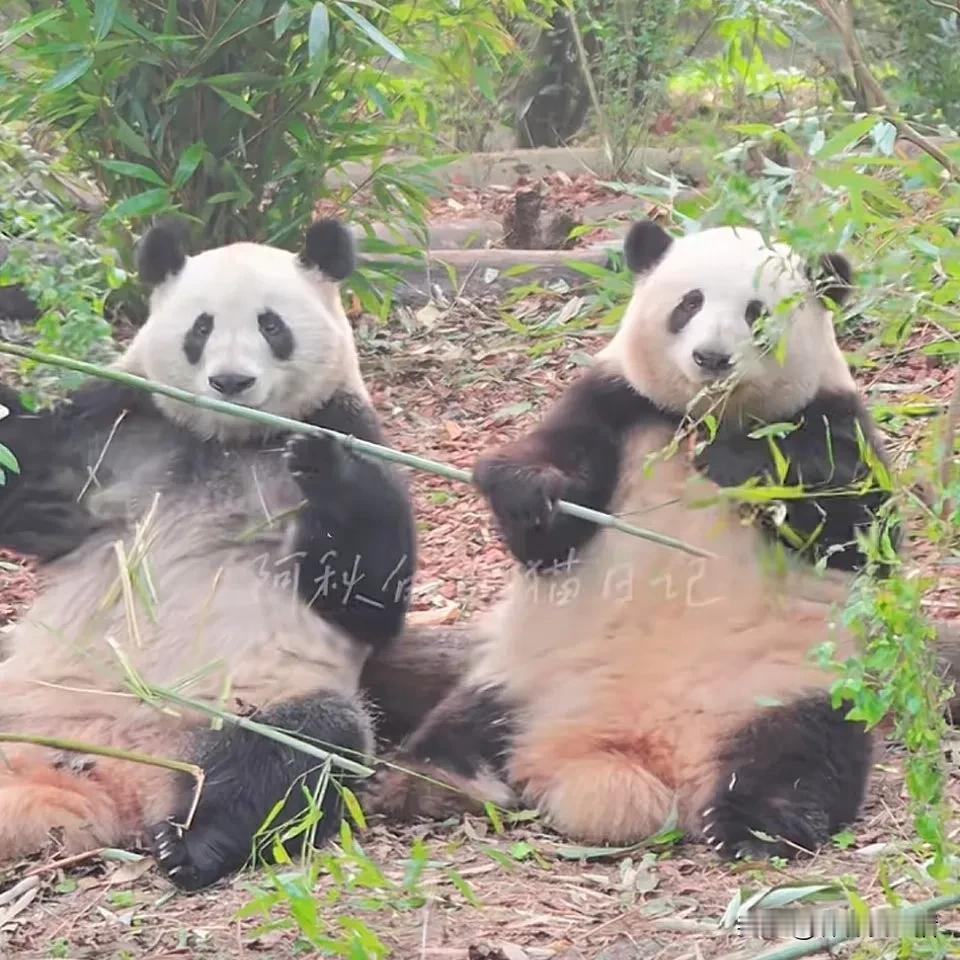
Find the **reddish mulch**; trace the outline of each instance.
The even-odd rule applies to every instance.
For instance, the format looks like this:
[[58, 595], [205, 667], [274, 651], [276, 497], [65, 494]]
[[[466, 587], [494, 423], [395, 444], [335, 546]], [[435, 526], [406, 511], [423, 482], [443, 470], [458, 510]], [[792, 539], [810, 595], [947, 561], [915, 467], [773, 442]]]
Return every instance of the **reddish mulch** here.
[[602, 185], [593, 174], [583, 173], [572, 176], [559, 170], [536, 180], [520, 175], [512, 186], [495, 184], [481, 188], [459, 185], [452, 186], [446, 197], [434, 201], [431, 208], [431, 219], [440, 220], [489, 217], [499, 219], [504, 214], [511, 198], [516, 192], [538, 186], [548, 207], [565, 206], [576, 210], [600, 201], [616, 199], [620, 194]]
[[[607, 200], [614, 200], [622, 195], [601, 185], [596, 176], [586, 173], [571, 176], [560, 170], [537, 179], [519, 176], [513, 184], [491, 184], [481, 188], [459, 185], [450, 186], [444, 197], [430, 201], [428, 217], [431, 223], [444, 224], [461, 221], [490, 220], [500, 222], [518, 192], [537, 186], [544, 198], [544, 218], [560, 210], [568, 211], [578, 219], [587, 205]], [[581, 247], [612, 239], [615, 235], [612, 231], [599, 227], [575, 238], [570, 246]], [[316, 216], [344, 216], [344, 205], [334, 200], [325, 199], [317, 202], [314, 211]], [[350, 202], [368, 200], [367, 192], [361, 189]], [[628, 214], [610, 213], [610, 219], [626, 218]]]

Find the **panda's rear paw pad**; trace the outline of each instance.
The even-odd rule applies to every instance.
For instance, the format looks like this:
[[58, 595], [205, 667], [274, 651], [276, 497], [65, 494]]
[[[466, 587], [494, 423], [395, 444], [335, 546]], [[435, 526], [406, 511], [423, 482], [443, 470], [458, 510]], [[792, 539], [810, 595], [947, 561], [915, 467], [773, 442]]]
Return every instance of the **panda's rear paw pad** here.
[[185, 891], [195, 891], [209, 884], [211, 880], [208, 870], [204, 870], [196, 863], [191, 850], [190, 834], [177, 824], [168, 821], [151, 828], [149, 832], [150, 849], [160, 870], [175, 886]]
[[818, 845], [814, 840], [816, 829], [811, 819], [800, 810], [782, 812], [778, 818], [769, 808], [765, 812], [763, 803], [743, 807], [722, 802], [702, 812], [702, 837], [724, 859], [765, 860], [774, 857], [791, 859], [807, 850], [813, 850]]
[[339, 442], [328, 436], [313, 436], [302, 434], [295, 434], [287, 441], [283, 455], [290, 471], [294, 476], [315, 475], [329, 470], [336, 463], [342, 451]]

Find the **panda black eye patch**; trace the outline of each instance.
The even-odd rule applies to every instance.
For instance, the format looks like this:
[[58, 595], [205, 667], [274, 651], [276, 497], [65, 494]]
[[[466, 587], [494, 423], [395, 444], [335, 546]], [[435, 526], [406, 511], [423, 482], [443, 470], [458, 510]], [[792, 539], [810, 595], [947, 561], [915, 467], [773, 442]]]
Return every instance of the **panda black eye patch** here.
[[292, 354], [294, 347], [294, 340], [292, 332], [284, 320], [275, 311], [268, 309], [258, 314], [258, 325], [275, 358], [279, 360], [288, 360]]
[[762, 301], [754, 299], [747, 304], [745, 311], [745, 318], [748, 325], [752, 327], [760, 317], [767, 313], [766, 307]]
[[689, 321], [703, 306], [704, 298], [702, 291], [694, 289], [686, 293], [671, 313], [668, 322], [668, 330], [674, 334], [678, 333], [686, 326]]
[[183, 351], [189, 363], [193, 365], [198, 364], [206, 343], [213, 329], [214, 321], [213, 316], [207, 313], [201, 313], [195, 320], [191, 327], [184, 336], [183, 345]]

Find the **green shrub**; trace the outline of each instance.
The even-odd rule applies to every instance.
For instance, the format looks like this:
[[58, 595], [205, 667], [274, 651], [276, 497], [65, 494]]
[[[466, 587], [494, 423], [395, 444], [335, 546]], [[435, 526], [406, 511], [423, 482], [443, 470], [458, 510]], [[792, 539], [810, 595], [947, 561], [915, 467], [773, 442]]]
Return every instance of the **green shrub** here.
[[[37, 347], [50, 352], [91, 359], [104, 358], [111, 345], [111, 328], [104, 318], [104, 299], [124, 282], [125, 276], [113, 251], [83, 236], [89, 224], [83, 213], [77, 211], [77, 182], [61, 164], [33, 149], [0, 126], [0, 241], [5, 249], [0, 266], [0, 287], [18, 287], [36, 307], [34, 343]], [[60, 382], [67, 386], [78, 378], [45, 370], [36, 372], [32, 385], [43, 393], [46, 383]]]
[[[392, 3], [253, 0], [72, 0], [55, 6], [28, 0], [29, 14], [0, 35], [0, 120], [29, 122], [31, 129], [52, 129], [72, 155], [90, 169], [112, 205], [101, 223], [128, 259], [132, 233], [147, 219], [177, 211], [193, 220], [205, 246], [246, 238], [288, 246], [311, 217], [317, 200], [325, 198], [347, 208], [350, 221], [423, 226], [432, 170], [443, 158], [415, 164], [391, 160], [391, 151], [428, 145], [439, 117], [430, 81], [470, 80], [478, 51], [495, 54], [509, 40], [498, 14], [525, 9], [523, 0], [450, 4], [444, 0]], [[334, 184], [327, 174], [359, 161], [370, 171], [358, 185], [342, 174]], [[370, 242], [367, 249], [384, 251], [384, 245]]]
[[908, 115], [926, 114], [955, 128], [960, 128], [960, 59], [957, 52], [960, 47], [960, 13], [949, 14], [948, 4], [935, 4], [918, 0], [879, 0], [879, 5], [885, 16], [882, 24], [885, 35], [894, 38], [893, 60], [897, 68], [898, 82], [891, 86], [891, 92]]

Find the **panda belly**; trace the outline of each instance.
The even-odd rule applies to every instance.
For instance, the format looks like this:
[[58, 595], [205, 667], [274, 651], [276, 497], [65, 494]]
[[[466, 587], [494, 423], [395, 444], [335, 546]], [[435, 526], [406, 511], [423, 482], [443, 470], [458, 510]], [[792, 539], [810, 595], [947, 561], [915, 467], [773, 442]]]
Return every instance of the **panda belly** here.
[[[11, 656], [0, 664], [0, 730], [132, 752], [168, 761], [193, 757], [196, 735], [211, 726], [209, 716], [170, 704], [145, 702], [134, 690], [134, 674], [150, 685], [170, 689], [189, 699], [235, 711], [255, 707], [261, 711], [324, 691], [349, 698], [357, 689], [365, 650], [303, 604], [285, 559], [287, 551], [281, 536], [262, 533], [240, 540], [233, 534], [256, 526], [257, 514], [218, 511], [189, 493], [161, 496], [146, 530], [145, 562], [128, 564], [139, 571], [125, 597], [123, 563], [137, 556], [138, 532], [108, 533], [44, 568], [45, 588], [11, 635]], [[0, 829], [0, 854], [42, 844], [48, 819], [65, 824], [68, 849], [126, 842], [147, 824], [164, 821], [182, 794], [182, 775], [168, 768], [79, 752], [16, 743], [3, 750], [8, 762], [0, 773], [0, 811], [12, 821], [36, 824], [35, 834], [7, 838]], [[28, 818], [17, 817], [19, 795], [36, 809], [49, 812]]]
[[[809, 662], [809, 650], [829, 638], [832, 605], [842, 597], [843, 583], [817, 580], [799, 567], [771, 576], [764, 544], [723, 505], [692, 510], [679, 501], [653, 514], [646, 525], [716, 553], [716, 559], [697, 558], [613, 531], [600, 532], [564, 581], [564, 572], [520, 579], [488, 628], [489, 639], [473, 679], [478, 685], [498, 685], [517, 713], [516, 729], [504, 772], [526, 804], [538, 806], [558, 831], [586, 842], [635, 842], [656, 833], [676, 817], [682, 830], [699, 829], [700, 816], [722, 776], [721, 745], [748, 727], [766, 705], [789, 705], [829, 684], [831, 677]], [[621, 499], [626, 515], [639, 504], [628, 489]]]
[[[310, 611], [300, 598], [282, 541], [261, 536], [238, 546], [223, 535], [223, 517], [200, 518], [188, 502], [175, 502], [154, 518], [140, 576], [124, 600], [121, 556], [136, 556], [136, 548], [129, 536], [120, 555], [113, 540], [105, 538], [46, 568], [49, 583], [12, 635], [12, 658], [0, 665], [0, 681], [5, 686], [4, 716], [28, 716], [37, 723], [37, 688], [67, 687], [117, 692], [129, 689], [125, 661], [150, 684], [169, 687], [192, 677], [183, 695], [208, 702], [222, 699], [224, 693], [261, 706], [324, 686], [347, 691], [356, 687], [365, 652], [333, 626]], [[88, 709], [95, 718], [103, 707], [83, 705], [104, 699], [64, 690], [62, 698], [75, 718]], [[22, 709], [11, 685], [24, 688]]]

